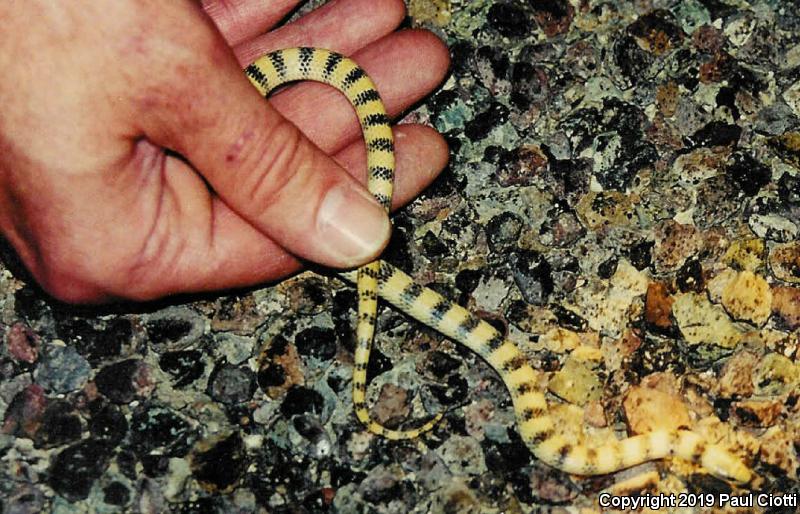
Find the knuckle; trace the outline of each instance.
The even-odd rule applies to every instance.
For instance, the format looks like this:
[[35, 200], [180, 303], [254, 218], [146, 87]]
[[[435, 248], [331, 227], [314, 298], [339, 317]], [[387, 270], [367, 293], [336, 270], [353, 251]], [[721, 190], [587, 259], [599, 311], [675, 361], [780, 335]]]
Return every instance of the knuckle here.
[[231, 0], [201, 0], [201, 5], [203, 9], [219, 28], [224, 29], [228, 28], [235, 29], [243, 24], [243, 13], [238, 3]]
[[260, 141], [251, 141], [241, 146], [238, 141], [235, 146], [240, 146], [238, 157], [230, 158], [232, 154], [226, 154], [226, 161], [239, 160], [239, 172], [244, 175], [239, 182], [245, 200], [250, 208], [261, 211], [277, 200], [280, 194], [295, 175], [309, 154], [302, 137], [295, 127], [285, 120], [281, 120], [273, 125], [260, 136]]

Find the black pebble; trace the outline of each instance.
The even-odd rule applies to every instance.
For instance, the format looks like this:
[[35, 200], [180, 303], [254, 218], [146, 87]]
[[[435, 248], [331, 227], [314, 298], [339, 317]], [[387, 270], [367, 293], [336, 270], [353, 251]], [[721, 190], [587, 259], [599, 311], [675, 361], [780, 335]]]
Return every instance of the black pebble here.
[[208, 392], [211, 397], [220, 402], [228, 404], [235, 404], [248, 401], [252, 396], [255, 390], [255, 381], [253, 372], [248, 368], [244, 366], [241, 367], [228, 364], [221, 364], [214, 370], [209, 378], [209, 385]]
[[154, 478], [163, 476], [167, 473], [169, 465], [169, 458], [165, 456], [156, 453], [156, 454], [141, 455], [140, 459], [144, 473], [148, 476]]
[[196, 438], [196, 434], [189, 424], [177, 414], [163, 407], [146, 404], [142, 404], [133, 413], [130, 425], [130, 448], [141, 458], [153, 452], [166, 457], [179, 457], [185, 455]]
[[198, 350], [179, 350], [181, 351], [168, 352], [164, 353], [159, 360], [159, 367], [171, 377], [174, 387], [180, 388], [190, 384], [202, 376], [205, 370], [204, 353]]
[[487, 18], [489, 25], [502, 35], [509, 37], [520, 37], [529, 33], [533, 27], [526, 14], [521, 8], [509, 3], [496, 3], [489, 8]]
[[612, 49], [615, 63], [624, 77], [630, 84], [635, 85], [647, 77], [647, 71], [653, 61], [653, 56], [641, 48], [633, 37], [626, 35], [621, 37], [614, 44]]
[[439, 350], [435, 350], [428, 353], [426, 364], [426, 369], [439, 379], [443, 379], [446, 376], [459, 368], [461, 361]]
[[493, 128], [502, 124], [507, 120], [509, 113], [508, 108], [497, 102], [493, 102], [486, 110], [478, 114], [464, 126], [464, 133], [470, 140], [475, 141], [486, 137]]
[[449, 252], [448, 248], [432, 231], [428, 230], [422, 239], [422, 249], [426, 257], [431, 260], [447, 255]]
[[122, 506], [126, 505], [130, 499], [130, 492], [126, 485], [114, 480], [103, 489], [104, 497], [103, 501], [106, 503], [111, 505]]
[[139, 359], [129, 359], [103, 367], [97, 374], [94, 379], [96, 385], [100, 393], [101, 393], [114, 403], [125, 404], [130, 402], [135, 398], [137, 391], [135, 384], [135, 377], [139, 370], [142, 363]]
[[531, 454], [527, 447], [518, 435], [510, 433], [510, 442], [506, 443], [501, 443], [485, 439], [482, 445], [487, 468], [494, 473], [507, 474], [520, 469], [530, 464]]
[[598, 276], [604, 279], [608, 279], [612, 277], [616, 271], [618, 264], [618, 259], [615, 255], [600, 264], [598, 267]]
[[698, 130], [691, 136], [686, 141], [688, 145], [695, 148], [700, 147], [729, 146], [735, 146], [738, 142], [742, 132], [742, 128], [734, 124], [729, 124], [719, 121], [713, 121]]
[[60, 338], [72, 346], [91, 363], [96, 365], [100, 362], [118, 357], [121, 353], [123, 346], [129, 344], [133, 335], [133, 329], [130, 321], [123, 318], [116, 318], [107, 321], [101, 320], [90, 320], [68, 316], [56, 316], [56, 331]]
[[107, 467], [109, 459], [109, 454], [107, 446], [93, 439], [87, 439], [69, 446], [54, 457], [49, 468], [47, 482], [53, 490], [70, 501], [75, 501], [87, 498], [94, 482], [100, 477]]
[[391, 359], [389, 358], [373, 346], [367, 368], [367, 381], [369, 382], [381, 374], [393, 369], [393, 365]]
[[455, 278], [455, 286], [461, 291], [465, 293], [471, 293], [476, 289], [480, 282], [482, 275], [481, 270], [465, 269], [460, 271], [459, 271]]
[[676, 279], [676, 283], [681, 292], [702, 292], [705, 288], [705, 283], [702, 266], [698, 260], [693, 258], [686, 261], [677, 272]]
[[110, 404], [104, 404], [99, 401], [95, 401], [90, 405], [91, 416], [89, 420], [89, 430], [93, 437], [113, 447], [120, 443], [124, 438], [128, 430], [128, 424], [124, 415], [116, 405]]
[[192, 472], [196, 480], [219, 491], [225, 490], [237, 483], [244, 473], [246, 466], [246, 462], [244, 458], [244, 445], [240, 434], [236, 432], [219, 441], [207, 450], [195, 453], [192, 460]]
[[42, 416], [41, 425], [35, 436], [36, 446], [40, 448], [60, 446], [67, 443], [80, 439], [82, 431], [82, 425], [80, 419], [69, 402], [62, 400], [55, 400], [48, 404]]
[[748, 196], [753, 196], [757, 194], [761, 188], [770, 183], [771, 179], [771, 172], [770, 167], [757, 160], [748, 154], [736, 151], [727, 167], [726, 172], [731, 181], [743, 192]]
[[486, 225], [486, 232], [489, 246], [492, 251], [496, 253], [503, 253], [515, 246], [524, 224], [523, 220], [516, 214], [509, 212], [504, 212], [492, 218]]
[[324, 429], [318, 418], [314, 415], [304, 414], [293, 417], [292, 423], [295, 429], [299, 434], [313, 443], [319, 441], [325, 434]]
[[428, 102], [429, 109], [431, 110], [433, 116], [438, 117], [452, 105], [458, 98], [458, 92], [454, 89], [447, 90], [442, 90], [431, 98]]
[[287, 377], [285, 369], [282, 365], [273, 362], [269, 362], [260, 368], [256, 377], [258, 385], [262, 390], [266, 390], [267, 388], [279, 386], [285, 383]]
[[280, 407], [281, 413], [287, 418], [295, 415], [302, 414], [307, 412], [321, 415], [324, 404], [324, 400], [321, 394], [314, 390], [303, 386], [292, 386], [288, 391]]
[[146, 332], [151, 343], [155, 345], [166, 345], [177, 341], [186, 336], [192, 331], [193, 325], [189, 320], [177, 318], [176, 319], [166, 318], [156, 318], [148, 321], [145, 325]]
[[525, 301], [534, 305], [542, 305], [546, 304], [554, 288], [552, 269], [548, 261], [539, 253], [528, 250], [520, 250], [511, 255], [511, 263], [513, 278]]
[[559, 305], [553, 305], [551, 310], [558, 320], [560, 326], [575, 331], [584, 331], [588, 326], [588, 322], [578, 314]]
[[320, 327], [312, 327], [301, 331], [295, 335], [295, 345], [299, 354], [309, 357], [315, 357], [322, 360], [330, 360], [336, 355], [337, 347], [337, 338], [334, 330]]
[[652, 251], [654, 243], [650, 241], [645, 241], [632, 245], [628, 252], [628, 256], [632, 265], [639, 271], [646, 269], [651, 265], [652, 259]]
[[451, 375], [448, 380], [446, 385], [442, 385], [434, 384], [429, 387], [431, 392], [442, 405], [449, 406], [456, 405], [462, 402], [467, 397], [468, 391], [468, 385], [466, 379], [459, 375]]
[[720, 479], [708, 474], [694, 473], [688, 477], [688, 490], [695, 495], [704, 494], [713, 494], [718, 497], [719, 495], [724, 494], [730, 495], [732, 491], [730, 484]]

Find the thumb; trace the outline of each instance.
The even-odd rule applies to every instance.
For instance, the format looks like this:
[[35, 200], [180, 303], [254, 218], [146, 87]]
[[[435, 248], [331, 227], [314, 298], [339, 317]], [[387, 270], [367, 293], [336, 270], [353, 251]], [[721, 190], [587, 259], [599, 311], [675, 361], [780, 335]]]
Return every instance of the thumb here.
[[172, 89], [173, 98], [144, 131], [157, 143], [175, 150], [184, 156], [206, 180], [217, 195], [234, 211], [291, 253], [308, 260], [334, 267], [354, 267], [376, 258], [389, 239], [391, 226], [387, 215], [377, 201], [354, 179], [308, 139], [290, 122], [281, 116], [249, 83], [222, 39], [216, 36], [211, 57], [195, 59], [188, 70], [184, 67], [177, 87]]

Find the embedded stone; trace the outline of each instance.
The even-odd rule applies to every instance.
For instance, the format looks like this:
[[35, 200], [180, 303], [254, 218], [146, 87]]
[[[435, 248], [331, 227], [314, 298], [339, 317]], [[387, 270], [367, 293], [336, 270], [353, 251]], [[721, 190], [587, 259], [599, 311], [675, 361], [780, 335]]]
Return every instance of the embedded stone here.
[[783, 281], [791, 283], [800, 283], [800, 241], [795, 241], [777, 245], [771, 250], [769, 256], [769, 265], [775, 277]]
[[783, 402], [776, 400], [746, 400], [733, 403], [733, 412], [743, 425], [758, 427], [768, 427], [774, 425], [783, 410]]
[[758, 364], [753, 377], [755, 391], [758, 395], [769, 396], [779, 396], [790, 391], [795, 390], [800, 382], [800, 368], [788, 358], [782, 355], [775, 353], [767, 353]]
[[748, 321], [758, 326], [764, 325], [771, 313], [772, 295], [769, 285], [765, 279], [751, 271], [743, 271], [727, 284], [722, 293], [722, 303], [725, 308], [735, 319]]
[[741, 397], [748, 397], [753, 394], [754, 388], [752, 379], [754, 370], [758, 362], [758, 358], [754, 353], [743, 351], [735, 354], [727, 360], [723, 366], [717, 382], [718, 391], [718, 395], [724, 398]]
[[549, 350], [558, 353], [564, 353], [575, 349], [580, 343], [580, 337], [576, 332], [563, 328], [557, 327], [550, 330], [541, 336], [538, 342], [542, 344]]
[[763, 240], [756, 238], [745, 239], [737, 240], [731, 243], [723, 258], [723, 262], [737, 269], [753, 271], [761, 266], [764, 259], [765, 249], [765, 245]]
[[675, 299], [670, 294], [665, 284], [660, 282], [651, 282], [648, 286], [645, 301], [645, 320], [651, 325], [663, 330], [669, 329], [672, 325], [671, 315], [672, 305]]
[[742, 331], [732, 322], [723, 308], [711, 303], [705, 295], [694, 293], [685, 293], [677, 297], [672, 307], [672, 312], [680, 330], [687, 342], [694, 345], [701, 344], [711, 344], [726, 348], [732, 348], [736, 346], [742, 337]]
[[562, 368], [551, 377], [548, 388], [551, 392], [568, 402], [578, 405], [585, 405], [590, 402], [599, 400], [602, 394], [602, 383], [590, 363], [570, 356], [566, 359]]
[[772, 288], [772, 311], [789, 330], [794, 330], [800, 327], [800, 288], [783, 286], [778, 286]]
[[687, 408], [679, 396], [656, 389], [638, 386], [634, 386], [628, 392], [623, 402], [623, 406], [630, 429], [636, 433], [645, 433], [657, 430], [674, 430], [689, 427], [691, 423]]
[[701, 234], [695, 226], [681, 224], [669, 219], [655, 227], [655, 245], [653, 249], [653, 260], [658, 271], [675, 271], [688, 259], [699, 252], [703, 245]]

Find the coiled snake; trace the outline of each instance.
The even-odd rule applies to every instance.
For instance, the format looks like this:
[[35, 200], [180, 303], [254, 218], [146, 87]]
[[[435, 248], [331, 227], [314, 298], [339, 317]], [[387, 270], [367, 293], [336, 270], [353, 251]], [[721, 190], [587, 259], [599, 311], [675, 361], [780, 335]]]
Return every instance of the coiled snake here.
[[[560, 434], [552, 416], [544, 393], [535, 382], [536, 374], [521, 351], [489, 324], [430, 289], [418, 284], [404, 272], [380, 259], [351, 272], [340, 273], [343, 278], [356, 283], [358, 294], [358, 320], [353, 382], [353, 401], [357, 417], [372, 432], [394, 440], [414, 438], [431, 429], [443, 414], [439, 414], [419, 428], [404, 431], [387, 429], [370, 418], [365, 401], [367, 379], [366, 372], [377, 316], [377, 300], [379, 296], [410, 316], [468, 347], [487, 361], [500, 376], [511, 395], [520, 435], [533, 454], [543, 462], [566, 472], [583, 475], [606, 474], [647, 461], [672, 456], [700, 464], [717, 477], [744, 484], [752, 479], [752, 473], [739, 459], [720, 446], [707, 443], [700, 435], [688, 430], [660, 430], [594, 446], [573, 443]], [[360, 121], [367, 149], [369, 190], [388, 212], [391, 203], [394, 168], [394, 146], [390, 121], [373, 82], [355, 62], [335, 52], [314, 48], [290, 48], [267, 54], [246, 68], [246, 75], [265, 97], [276, 87], [291, 81], [310, 80], [326, 83], [342, 92], [354, 107]]]

